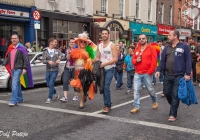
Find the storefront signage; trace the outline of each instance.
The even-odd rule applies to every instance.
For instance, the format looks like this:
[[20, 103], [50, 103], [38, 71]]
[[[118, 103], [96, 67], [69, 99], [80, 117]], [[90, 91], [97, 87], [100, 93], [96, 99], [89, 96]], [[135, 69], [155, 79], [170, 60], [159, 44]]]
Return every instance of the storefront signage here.
[[24, 12], [12, 10], [6, 9], [0, 9], [0, 15], [14, 16], [28, 17], [29, 17], [29, 13], [28, 12]]
[[121, 38], [123, 38], [123, 35], [124, 29], [120, 22], [119, 22], [115, 20], [110, 20], [112, 21], [108, 21], [104, 26], [104, 28], [106, 28], [110, 30], [115, 30], [116, 28], [116, 31], [119, 31], [120, 37]]
[[191, 35], [191, 30], [189, 29], [185, 29], [181, 28], [183, 29], [176, 29], [179, 31], [180, 35], [181, 36], [190, 37]]
[[130, 22], [130, 27], [132, 31], [132, 34], [140, 34], [153, 35], [157, 35], [157, 26], [145, 24], [135, 23], [134, 22]]
[[174, 30], [174, 27], [160, 24], [158, 24], [158, 34], [161, 35], [168, 35], [170, 31]]
[[106, 22], [106, 18], [95, 18], [94, 17], [93, 22]]

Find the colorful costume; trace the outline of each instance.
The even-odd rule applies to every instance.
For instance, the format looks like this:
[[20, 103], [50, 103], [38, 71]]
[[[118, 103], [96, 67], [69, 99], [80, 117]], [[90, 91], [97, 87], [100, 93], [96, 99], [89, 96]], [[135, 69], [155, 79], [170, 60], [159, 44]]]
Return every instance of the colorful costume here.
[[[28, 60], [28, 65], [26, 74], [22, 74], [20, 78], [20, 82], [22, 86], [23, 85], [24, 88], [30, 88], [34, 87], [33, 81], [31, 68], [29, 58], [28, 53], [25, 47], [20, 43], [19, 42], [17, 49], [18, 50], [22, 52], [27, 56]], [[7, 57], [7, 56], [14, 48], [15, 47], [11, 44], [8, 48], [7, 52], [5, 57]], [[11, 68], [10, 69], [10, 64], [7, 64], [6, 67], [7, 70], [11, 77], [12, 77]]]
[[[70, 85], [78, 90], [80, 90], [80, 89], [84, 91], [84, 94], [86, 97], [88, 92], [89, 96], [88, 96], [90, 100], [94, 98], [94, 85], [93, 80], [94, 82], [94, 77], [92, 73], [92, 61], [95, 57], [95, 52], [92, 47], [88, 45], [83, 49], [79, 48], [79, 47], [73, 50], [72, 51], [70, 55], [71, 57], [74, 61], [75, 70], [74, 79], [70, 81]], [[75, 41], [76, 43], [80, 40], [82, 40], [89, 43], [90, 42], [87, 38], [87, 34], [84, 33], [79, 35], [79, 39], [78, 37]]]
[[160, 63], [160, 61], [161, 55], [160, 57], [161, 53], [161, 49], [159, 45], [157, 43], [153, 42], [149, 45], [155, 46], [153, 47], [156, 49], [157, 55], [157, 65], [156, 65], [157, 67]]

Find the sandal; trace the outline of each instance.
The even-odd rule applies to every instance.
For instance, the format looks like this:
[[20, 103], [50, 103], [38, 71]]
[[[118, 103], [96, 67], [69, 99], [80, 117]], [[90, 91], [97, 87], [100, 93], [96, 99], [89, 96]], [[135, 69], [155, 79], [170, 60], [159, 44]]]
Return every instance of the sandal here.
[[169, 122], [173, 122], [177, 120], [176, 119], [174, 116], [170, 116], [168, 120]]

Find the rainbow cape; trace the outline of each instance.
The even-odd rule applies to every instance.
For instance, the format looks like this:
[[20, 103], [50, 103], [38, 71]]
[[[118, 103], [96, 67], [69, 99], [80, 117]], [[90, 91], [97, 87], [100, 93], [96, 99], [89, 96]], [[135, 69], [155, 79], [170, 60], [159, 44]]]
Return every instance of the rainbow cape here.
[[160, 54], [161, 56], [160, 52], [161, 54], [161, 49], [159, 45], [157, 43], [153, 42], [149, 45], [155, 46], [153, 47], [156, 49], [157, 55], [157, 67], [160, 63]]
[[[29, 58], [28, 53], [25, 47], [20, 43], [19, 42], [17, 49], [18, 50], [24, 53], [26, 56], [28, 60], [28, 65], [26, 74], [22, 74], [20, 77], [20, 81], [21, 85], [23, 85], [24, 88], [29, 88], [34, 87], [33, 81], [31, 68]], [[8, 48], [7, 52], [6, 53], [5, 57], [7, 57], [10, 52], [14, 49], [14, 46], [11, 44]], [[6, 68], [11, 77], [12, 77], [11, 68], [10, 70], [10, 66], [9, 62], [6, 66]]]
[[94, 57], [95, 58], [97, 54], [97, 48], [98, 48], [96, 44], [95, 44], [91, 41], [89, 44], [92, 48], [93, 49]]

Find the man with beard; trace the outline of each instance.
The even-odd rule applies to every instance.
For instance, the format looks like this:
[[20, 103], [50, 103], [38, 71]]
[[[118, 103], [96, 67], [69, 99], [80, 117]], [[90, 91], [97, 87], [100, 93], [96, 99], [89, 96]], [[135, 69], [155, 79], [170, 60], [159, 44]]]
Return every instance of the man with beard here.
[[188, 38], [188, 45], [190, 48], [192, 59], [192, 65], [193, 79], [193, 83], [195, 87], [197, 84], [196, 68], [197, 56], [197, 52], [196, 54], [197, 50], [197, 45], [192, 36]]
[[152, 85], [152, 81], [153, 73], [155, 72], [157, 61], [157, 55], [155, 47], [151, 46], [152, 45], [147, 44], [147, 39], [146, 35], [143, 34], [139, 36], [139, 42], [136, 49], [135, 50], [132, 58], [132, 62], [135, 67], [134, 84], [134, 105], [133, 103], [134, 108], [131, 111], [131, 113], [136, 113], [140, 112], [140, 91], [142, 83], [145, 85], [151, 97], [153, 104], [152, 103], [152, 107], [155, 111], [158, 108], [157, 97], [156, 93]]
[[179, 41], [179, 31], [175, 30], [174, 31], [170, 31], [168, 37], [170, 44], [169, 44], [164, 48], [161, 58], [162, 56], [161, 62], [157, 69], [156, 76], [156, 77], [160, 77], [160, 72], [163, 72], [164, 76], [163, 88], [163, 92], [168, 102], [171, 106], [168, 121], [176, 121], [178, 106], [179, 108], [178, 90], [179, 82], [182, 77], [184, 77], [186, 81], [190, 80], [191, 68], [191, 58], [190, 49], [187, 44], [183, 44], [185, 43]]
[[109, 40], [109, 30], [107, 29], [103, 29], [101, 34], [103, 41], [99, 46], [96, 58], [96, 60], [100, 60], [102, 62], [100, 67], [105, 69], [105, 75], [104, 92], [103, 96], [104, 100], [104, 106], [102, 110], [102, 112], [107, 113], [110, 111], [111, 107], [111, 100], [110, 85], [112, 81], [114, 73], [115, 64], [118, 60], [118, 53], [116, 45]]

